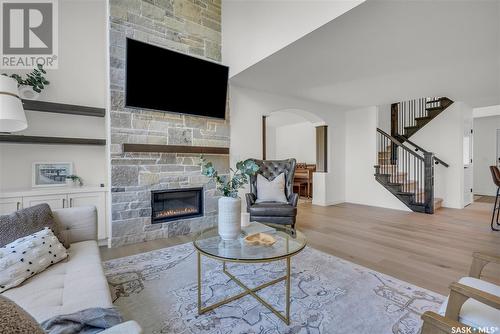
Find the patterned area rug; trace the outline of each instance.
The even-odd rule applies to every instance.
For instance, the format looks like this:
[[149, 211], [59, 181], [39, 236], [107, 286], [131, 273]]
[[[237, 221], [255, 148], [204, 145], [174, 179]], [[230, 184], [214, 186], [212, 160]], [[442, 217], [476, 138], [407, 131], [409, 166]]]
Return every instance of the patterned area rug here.
[[[114, 303], [123, 313], [126, 318], [138, 321], [146, 333], [218, 333], [368, 333], [373, 334], [396, 333], [407, 334], [418, 333], [421, 325], [420, 315], [427, 310], [437, 310], [444, 300], [443, 296], [310, 248], [306, 249], [292, 259], [291, 323], [288, 327], [272, 313], [249, 295], [200, 316], [197, 313], [196, 253], [191, 243], [104, 262], [104, 269], [114, 297]], [[238, 293], [242, 290], [222, 272], [220, 262], [203, 257], [203, 285], [202, 300], [210, 305], [227, 297]], [[285, 264], [280, 261], [268, 264], [251, 265], [245, 264], [229, 264], [227, 269], [251, 287], [284, 275]], [[258, 292], [260, 296], [280, 310], [284, 310], [284, 281]]]

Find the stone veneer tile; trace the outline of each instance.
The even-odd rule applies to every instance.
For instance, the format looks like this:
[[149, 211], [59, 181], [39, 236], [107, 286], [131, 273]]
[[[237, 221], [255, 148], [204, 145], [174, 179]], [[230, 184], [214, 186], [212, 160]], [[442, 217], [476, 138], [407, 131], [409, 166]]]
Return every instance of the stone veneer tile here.
[[[110, 0], [110, 58], [111, 120], [112, 208], [112, 246], [116, 246], [196, 232], [206, 227], [215, 226], [217, 214], [217, 200], [215, 184], [202, 175], [198, 155], [188, 154], [144, 153], [122, 153], [122, 143], [140, 143], [229, 147], [229, 115], [223, 120], [191, 116], [173, 113], [126, 108], [124, 95], [125, 73], [125, 43], [127, 37], [185, 53], [205, 57], [217, 61], [221, 61], [221, 34], [220, 30], [221, 4], [219, 0]], [[204, 186], [205, 217], [201, 217], [157, 224], [151, 224], [151, 190]], [[222, 155], [210, 155], [209, 158], [223, 175], [229, 172], [229, 157]]]
[[169, 128], [168, 131], [168, 144], [171, 145], [192, 145], [193, 141], [193, 130], [188, 128]]

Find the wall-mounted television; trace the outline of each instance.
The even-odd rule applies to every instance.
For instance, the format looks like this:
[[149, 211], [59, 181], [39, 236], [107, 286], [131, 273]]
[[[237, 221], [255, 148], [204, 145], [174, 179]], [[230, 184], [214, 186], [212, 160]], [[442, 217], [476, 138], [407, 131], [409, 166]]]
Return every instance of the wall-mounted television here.
[[179, 113], [219, 118], [225, 119], [226, 102], [228, 79], [228, 67], [212, 62], [141, 42], [131, 39], [127, 39], [126, 50], [126, 76], [125, 103], [126, 107]]

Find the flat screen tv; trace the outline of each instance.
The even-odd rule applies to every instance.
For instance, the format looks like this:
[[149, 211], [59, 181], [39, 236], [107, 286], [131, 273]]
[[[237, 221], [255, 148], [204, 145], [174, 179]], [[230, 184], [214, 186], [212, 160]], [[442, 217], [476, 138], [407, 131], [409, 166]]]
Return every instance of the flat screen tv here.
[[225, 119], [226, 100], [228, 79], [228, 67], [222, 65], [130, 39], [127, 39], [126, 52], [126, 84], [125, 103], [127, 107], [156, 110], [219, 118]]

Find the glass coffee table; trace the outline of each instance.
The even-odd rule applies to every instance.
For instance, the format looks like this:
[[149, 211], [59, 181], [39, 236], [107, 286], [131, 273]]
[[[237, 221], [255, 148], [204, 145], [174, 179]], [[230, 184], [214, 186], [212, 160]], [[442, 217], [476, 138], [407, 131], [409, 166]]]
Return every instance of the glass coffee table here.
[[[243, 231], [242, 234], [238, 240], [225, 241], [221, 239], [218, 233], [217, 227], [206, 229], [199, 233], [194, 239], [193, 244], [197, 251], [198, 299], [198, 313], [202, 314], [240, 298], [250, 295], [271, 311], [288, 325], [290, 322], [290, 300], [291, 258], [303, 250], [306, 245], [306, 238], [300, 231], [276, 224], [260, 223], [266, 229], [264, 232], [273, 236], [277, 240], [272, 246], [257, 246], [249, 245], [242, 239], [248, 234], [252, 234], [249, 227], [248, 232]], [[202, 268], [201, 257], [202, 255], [222, 262], [222, 271], [232, 280], [245, 291], [209, 306], [204, 307], [201, 299], [202, 281]], [[253, 288], [247, 286], [227, 270], [226, 262], [251, 264], [260, 263], [266, 263], [281, 260], [286, 260], [286, 275]], [[278, 282], [285, 281], [286, 307], [284, 315], [255, 293]]]

